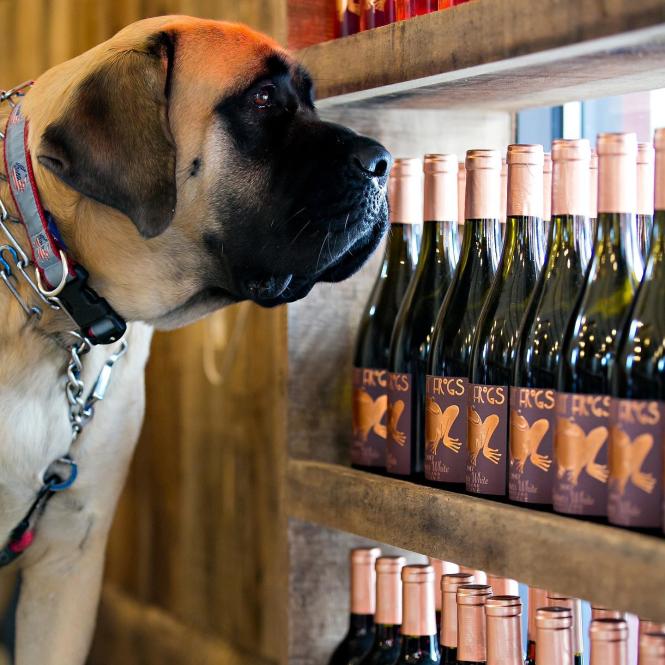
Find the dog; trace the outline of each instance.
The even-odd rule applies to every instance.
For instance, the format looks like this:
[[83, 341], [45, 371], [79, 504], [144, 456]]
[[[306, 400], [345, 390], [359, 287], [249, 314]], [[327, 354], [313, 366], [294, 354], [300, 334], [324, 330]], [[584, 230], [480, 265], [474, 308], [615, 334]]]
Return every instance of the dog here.
[[[386, 181], [393, 160], [380, 144], [316, 117], [310, 75], [272, 40], [241, 25], [179, 16], [166, 16], [132, 23], [108, 41], [42, 74], [20, 100], [20, 111], [29, 123], [26, 138], [40, 200], [57, 227], [59, 246], [89, 273], [89, 285], [127, 323], [127, 353], [116, 362], [106, 398], [70, 450], [72, 428], [63, 387], [72, 323], [62, 310], [44, 309], [40, 320], [28, 317], [15, 296], [0, 283], [0, 407], [0, 548], [27, 513], [52, 462], [71, 453], [79, 468], [74, 486], [53, 496], [35, 522], [34, 542], [10, 565], [20, 567], [22, 583], [17, 613], [16, 656], [18, 665], [77, 665], [85, 661], [94, 627], [108, 531], [141, 426], [144, 409], [144, 373], [152, 330], [179, 327], [226, 305], [248, 299], [268, 308], [303, 298], [317, 282], [339, 282], [354, 273], [377, 247], [387, 228]], [[80, 377], [88, 390], [119, 343], [94, 346], [85, 356]], [[16, 279], [13, 285], [28, 306], [40, 303], [24, 280]], [[0, 199], [15, 214], [7, 182], [0, 182]], [[14, 231], [25, 252], [31, 252], [25, 232]], [[0, 104], [0, 127], [4, 127], [11, 107]]]

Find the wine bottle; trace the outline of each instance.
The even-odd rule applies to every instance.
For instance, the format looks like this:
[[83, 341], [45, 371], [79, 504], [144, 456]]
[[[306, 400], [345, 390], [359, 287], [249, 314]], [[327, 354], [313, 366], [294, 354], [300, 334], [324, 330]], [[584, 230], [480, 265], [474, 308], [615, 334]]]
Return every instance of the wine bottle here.
[[395, 665], [408, 665], [416, 663], [420, 665], [439, 665], [440, 661], [434, 602], [434, 569], [428, 565], [409, 565], [402, 568], [403, 601], [402, 648]]
[[416, 475], [422, 473], [424, 460], [424, 416], [426, 367], [435, 322], [446, 292], [450, 285], [458, 258], [457, 225], [457, 198], [456, 187], [458, 163], [456, 155], [426, 155], [424, 161], [424, 222], [417, 267], [399, 309], [392, 334], [389, 359], [388, 402], [388, 434], [386, 450], [386, 468], [389, 473], [399, 475]]
[[458, 198], [458, 241], [462, 242], [464, 231], [464, 225], [466, 217], [465, 214], [466, 179], [466, 169], [465, 162], [460, 162], [458, 166], [457, 192]]
[[356, 665], [369, 652], [374, 640], [374, 618], [376, 598], [375, 593], [376, 578], [375, 563], [381, 552], [378, 548], [357, 548], [350, 551], [351, 607], [349, 626], [347, 633], [335, 650], [330, 660], [330, 665]]
[[468, 381], [473, 338], [480, 313], [495, 274], [500, 250], [499, 194], [501, 161], [497, 150], [470, 150], [466, 158], [467, 179], [465, 208], [467, 216], [461, 254], [451, 285], [438, 315], [433, 334], [427, 372], [425, 419], [425, 476], [429, 481], [450, 485], [465, 483], [468, 397]]
[[494, 594], [487, 599], [485, 605], [487, 642], [487, 665], [523, 665], [521, 620], [522, 610], [522, 604], [519, 596]]
[[639, 665], [663, 665], [665, 662], [665, 633], [645, 633], [640, 636], [639, 645]]
[[545, 590], [534, 587], [529, 587], [528, 594], [528, 611], [527, 634], [527, 657], [524, 665], [536, 665], [537, 639], [536, 614], [538, 609], [543, 608], [548, 606], [547, 593]]
[[536, 614], [536, 625], [537, 665], [574, 665], [573, 648], [572, 612], [569, 608], [561, 607], [546, 607], [537, 609]]
[[399, 556], [381, 556], [376, 561], [376, 610], [374, 619], [375, 625], [374, 642], [368, 654], [359, 662], [363, 665], [392, 665], [400, 654], [401, 646], [402, 603], [401, 572], [406, 563], [406, 558]]
[[665, 316], [662, 299], [665, 286], [665, 130], [658, 130], [656, 137], [656, 210], [651, 235], [651, 246], [644, 274], [618, 345], [617, 360], [612, 372], [612, 393], [609, 461], [608, 516], [610, 522], [622, 526], [657, 530], [663, 527], [663, 442], [665, 438], [665, 369], [662, 362], [662, 349], [665, 342]]
[[519, 584], [516, 580], [504, 577], [489, 575], [487, 577], [487, 584], [491, 586], [492, 588], [493, 595], [498, 596], [519, 596]]
[[543, 263], [543, 212], [543, 150], [541, 145], [511, 145], [508, 149], [508, 195], [506, 231], [499, 266], [479, 319], [473, 345], [470, 379], [470, 402], [468, 412], [468, 456], [466, 474], [466, 490], [474, 494], [505, 496], [507, 488], [509, 415], [509, 385], [513, 382], [514, 362], [520, 325]]
[[[551, 607], [564, 607], [570, 610], [572, 618], [572, 651], [574, 659], [574, 665], [582, 665], [584, 648], [582, 622], [582, 607], [581, 600], [556, 593], [548, 592], [548, 605]], [[537, 664], [540, 665], [539, 659]]]
[[360, 26], [360, 0], [336, 0], [336, 4], [338, 17], [337, 30], [337, 37], [343, 37], [358, 33]]
[[505, 158], [502, 158], [501, 172], [500, 207], [501, 235], [502, 240], [504, 235], [507, 210], [507, 192], [508, 170], [507, 162]]
[[571, 316], [563, 342], [556, 400], [555, 464], [556, 468], [553, 490], [553, 505], [557, 512], [582, 515], [598, 519], [607, 515], [607, 442], [609, 434], [610, 396], [610, 367], [614, 364], [618, 339], [639, 279], [635, 264], [640, 258], [635, 253], [636, 134], [600, 134], [597, 144], [599, 163], [598, 214], [594, 251], [581, 294]]
[[628, 630], [626, 622], [622, 619], [607, 619], [596, 619], [591, 622], [589, 631], [590, 641], [590, 665], [628, 665]]
[[549, 229], [551, 220], [552, 210], [551, 206], [552, 200], [552, 175], [553, 169], [552, 158], [552, 154], [546, 152], [544, 153], [543, 176], [543, 211], [544, 233], [546, 239], [549, 235]]
[[434, 570], [435, 576], [435, 582], [434, 586], [435, 596], [435, 604], [437, 631], [440, 631], [441, 627], [442, 597], [442, 587], [441, 580], [444, 575], [455, 574], [459, 572], [459, 565], [429, 557], [428, 562]]
[[474, 583], [474, 576], [470, 573], [459, 572], [443, 575], [441, 579], [442, 613], [442, 619], [440, 633], [441, 657], [441, 665], [457, 665], [457, 643], [458, 637], [457, 614], [457, 590], [460, 586]]
[[513, 386], [510, 391], [510, 454], [509, 497], [513, 502], [533, 504], [544, 507], [551, 504], [554, 471], [552, 467], [555, 423], [555, 394], [562, 342], [570, 316], [584, 281], [583, 250], [581, 243], [585, 227], [588, 223], [588, 190], [586, 183], [590, 159], [590, 146], [587, 140], [555, 140], [552, 144], [552, 217], [545, 263], [522, 323], [515, 359]]
[[595, 242], [597, 222], [597, 204], [598, 182], [598, 157], [595, 149], [591, 149], [591, 154], [589, 176], [589, 223], [583, 227], [582, 232], [584, 240], [581, 244], [584, 249], [583, 266], [584, 264], [585, 275], [589, 265]]
[[391, 226], [379, 275], [372, 290], [361, 320], [355, 350], [353, 374], [353, 430], [351, 461], [354, 466], [368, 470], [379, 470], [386, 466], [386, 443], [388, 423], [388, 366], [391, 335], [399, 308], [414, 270], [417, 240], [414, 226], [422, 220], [422, 176], [420, 159], [397, 159], [391, 172], [388, 187], [391, 216]]
[[457, 590], [458, 636], [457, 651], [457, 665], [485, 665], [487, 661], [486, 654], [486, 647], [487, 643], [486, 632], [485, 603], [492, 594], [492, 589], [489, 585], [469, 584], [459, 586]]
[[375, 0], [360, 0], [360, 31], [376, 28], [393, 23], [396, 19], [396, 9], [395, 0], [382, 0], [380, 3]]
[[637, 241], [642, 259], [646, 261], [649, 249], [654, 210], [654, 146], [650, 143], [638, 143], [637, 156]]

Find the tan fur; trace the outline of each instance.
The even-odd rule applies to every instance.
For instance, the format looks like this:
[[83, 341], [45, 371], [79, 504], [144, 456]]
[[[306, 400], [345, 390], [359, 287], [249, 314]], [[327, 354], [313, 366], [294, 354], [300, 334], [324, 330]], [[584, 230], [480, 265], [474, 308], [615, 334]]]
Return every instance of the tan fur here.
[[[89, 270], [91, 283], [126, 319], [162, 325], [178, 325], [207, 312], [205, 307], [188, 314], [186, 319], [164, 315], [196, 292], [203, 259], [196, 244], [214, 216], [207, 193], [213, 181], [205, 166], [223, 164], [225, 145], [214, 137], [211, 108], [222, 93], [237, 90], [257, 74], [263, 56], [279, 49], [272, 41], [241, 26], [181, 17], [161, 17], [132, 24], [110, 40], [42, 75], [24, 100], [23, 108], [30, 121], [29, 143], [39, 190], [45, 206], [53, 213], [72, 256]], [[96, 416], [77, 442], [75, 456], [80, 465], [80, 478], [73, 489], [53, 499], [38, 526], [36, 541], [20, 560], [24, 583], [18, 612], [17, 665], [77, 665], [84, 662], [92, 635], [108, 530], [143, 418], [143, 369], [148, 356], [151, 328], [135, 322], [128, 329], [129, 352], [118, 364], [107, 399], [96, 409]], [[177, 210], [168, 230], [151, 240], [142, 239], [131, 221], [119, 212], [79, 195], [37, 162], [43, 131], [67, 108], [80, 82], [100, 65], [143, 47], [147, 36], [161, 29], [178, 32], [178, 65], [174, 75], [169, 123], [177, 148]], [[68, 449], [70, 432], [63, 389], [63, 369], [67, 355], [52, 336], [71, 327], [63, 316], [47, 312], [39, 326], [27, 322], [21, 309], [0, 284], [0, 441], [0, 543], [4, 544], [12, 527], [21, 519], [35, 495], [45, 468]], [[96, 347], [85, 359], [84, 381], [89, 388], [110, 350]], [[189, 180], [179, 167], [201, 153], [205, 165], [201, 177]], [[0, 195], [7, 205], [11, 200], [3, 183]], [[32, 303], [36, 299], [22, 286], [21, 291]], [[3, 108], [0, 121], [4, 125], [8, 109]], [[25, 243], [23, 231], [17, 227], [18, 237]]]

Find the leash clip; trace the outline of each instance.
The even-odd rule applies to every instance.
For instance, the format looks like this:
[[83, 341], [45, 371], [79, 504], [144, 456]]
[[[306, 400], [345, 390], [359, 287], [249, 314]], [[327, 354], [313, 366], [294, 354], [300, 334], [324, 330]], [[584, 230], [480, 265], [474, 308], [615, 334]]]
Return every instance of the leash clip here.
[[61, 479], [59, 475], [55, 471], [49, 474], [48, 475], [45, 480], [45, 484], [50, 492], [60, 492], [68, 489], [73, 485], [77, 478], [78, 474], [78, 467], [75, 461], [67, 455], [58, 459], [50, 465], [52, 466], [59, 464], [67, 465], [69, 468], [69, 474], [65, 479]]

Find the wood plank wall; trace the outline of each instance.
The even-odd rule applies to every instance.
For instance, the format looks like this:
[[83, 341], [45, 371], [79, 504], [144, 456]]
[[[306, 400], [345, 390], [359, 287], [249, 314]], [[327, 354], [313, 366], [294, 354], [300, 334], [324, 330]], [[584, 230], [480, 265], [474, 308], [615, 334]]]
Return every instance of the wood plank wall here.
[[[279, 516], [279, 480], [284, 431], [283, 406], [286, 364], [285, 311], [266, 311], [244, 303], [185, 329], [156, 335], [147, 377], [148, 402], [146, 422], [132, 471], [115, 523], [108, 555], [107, 580], [100, 613], [99, 627], [90, 662], [94, 665], [256, 663], [275, 660], [285, 635], [285, 542], [286, 529]], [[286, 43], [286, 0], [0, 0], [0, 87], [5, 89], [93, 46], [134, 20], [159, 14], [180, 13], [246, 22]]]

